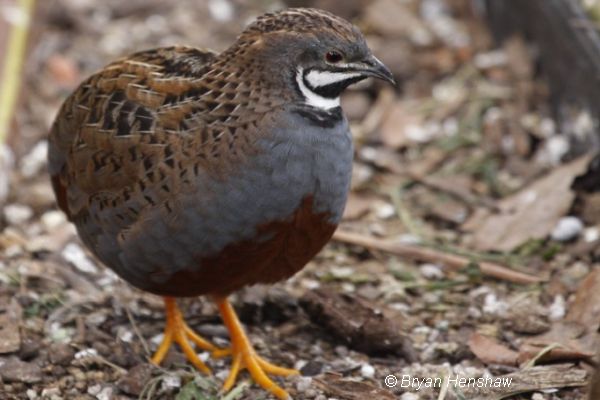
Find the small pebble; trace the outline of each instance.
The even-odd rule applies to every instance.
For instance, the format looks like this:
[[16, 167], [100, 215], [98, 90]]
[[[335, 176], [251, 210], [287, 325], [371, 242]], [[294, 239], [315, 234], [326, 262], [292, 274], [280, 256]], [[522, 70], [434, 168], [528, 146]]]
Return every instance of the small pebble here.
[[296, 385], [296, 390], [299, 392], [303, 392], [307, 391], [310, 387], [312, 383], [312, 378], [310, 377], [299, 377], [297, 382]]
[[110, 386], [105, 386], [95, 397], [99, 400], [109, 400], [113, 399], [113, 395], [114, 389]]
[[400, 400], [418, 400], [420, 399], [419, 396], [413, 393], [406, 392], [408, 393], [405, 393], [400, 396]]
[[150, 343], [152, 344], [156, 347], [158, 347], [162, 341], [164, 337], [164, 335], [165, 334], [161, 333], [154, 336], [150, 339]]
[[60, 389], [57, 387], [52, 387], [48, 388], [44, 388], [41, 393], [42, 398], [52, 398], [52, 397], [60, 395], [61, 393]]
[[45, 213], [41, 216], [41, 222], [44, 228], [48, 232], [50, 232], [58, 227], [63, 224], [67, 222], [65, 214], [61, 211], [56, 210], [52, 210]]
[[496, 315], [501, 315], [505, 313], [509, 307], [507, 303], [503, 301], [498, 299], [495, 293], [488, 293], [485, 297], [484, 301], [483, 312], [487, 314]]
[[86, 359], [84, 358], [94, 357], [98, 356], [98, 353], [96, 349], [92, 348], [88, 348], [77, 352], [73, 357], [77, 360]]
[[163, 378], [161, 386], [162, 390], [166, 390], [175, 389], [181, 387], [181, 377], [177, 375], [174, 375], [170, 374], [172, 375], [167, 375]]
[[128, 343], [129, 343], [133, 340], [133, 336], [134, 336], [132, 331], [124, 327], [119, 327], [117, 331], [117, 335], [121, 341]]
[[378, 218], [383, 219], [387, 219], [391, 218], [396, 215], [396, 211], [395, 209], [391, 204], [385, 203], [384, 204], [378, 205], [376, 210], [376, 214]]
[[231, 21], [234, 15], [234, 8], [230, 1], [226, 0], [209, 0], [208, 4], [208, 8], [211, 15], [216, 21], [222, 22], [226, 22]]
[[433, 264], [422, 264], [420, 267], [420, 271], [423, 276], [424, 277], [428, 279], [442, 279], [444, 276], [444, 274], [440, 267], [440, 266]]
[[561, 295], [556, 295], [553, 302], [549, 308], [549, 319], [552, 321], [557, 321], [563, 319], [566, 313], [566, 305], [564, 297]]
[[339, 267], [331, 267], [330, 271], [333, 277], [340, 279], [344, 279], [349, 277], [353, 275], [355, 271], [353, 267], [345, 266], [341, 266]]
[[361, 370], [360, 371], [362, 376], [366, 378], [373, 378], [375, 373], [375, 368], [371, 365], [367, 363], [361, 366]]
[[102, 386], [99, 384], [94, 384], [96, 385], [89, 386], [87, 390], [87, 393], [93, 396], [95, 396], [100, 393], [101, 389], [102, 391]]
[[565, 242], [571, 240], [575, 238], [583, 231], [584, 227], [583, 223], [579, 218], [572, 216], [568, 216], [561, 218], [553, 230], [551, 234], [551, 238], [556, 241]]
[[3, 213], [5, 218], [9, 225], [18, 225], [22, 224], [28, 220], [33, 216], [33, 210], [28, 206], [20, 204], [9, 204], [4, 207]]
[[475, 66], [480, 69], [488, 69], [506, 65], [508, 58], [506, 52], [503, 50], [495, 50], [487, 52], [476, 54], [473, 60]]
[[47, 161], [48, 141], [39, 141], [34, 147], [26, 156], [22, 159], [20, 167], [22, 173], [25, 178], [31, 178], [38, 174], [46, 165]]
[[94, 264], [79, 245], [75, 243], [69, 243], [62, 252], [62, 255], [65, 259], [67, 261], [75, 266], [79, 270], [84, 273], [97, 274], [98, 270]]
[[585, 242], [589, 243], [597, 241], [600, 237], [600, 230], [596, 227], [589, 227], [584, 230], [584, 234], [583, 235]]
[[225, 381], [229, 375], [229, 369], [222, 369], [215, 374], [215, 377], [220, 380]]

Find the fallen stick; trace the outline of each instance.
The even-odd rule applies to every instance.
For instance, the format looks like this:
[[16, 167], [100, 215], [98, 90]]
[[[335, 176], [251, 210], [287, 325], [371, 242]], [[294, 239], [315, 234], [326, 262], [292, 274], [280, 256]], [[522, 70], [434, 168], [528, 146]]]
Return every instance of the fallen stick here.
[[[383, 240], [375, 239], [371, 237], [347, 231], [337, 230], [333, 236], [333, 240], [364, 247], [368, 249], [379, 250], [413, 260], [417, 260], [441, 264], [446, 267], [453, 270], [459, 270], [465, 268], [474, 261], [459, 255], [442, 252], [438, 250], [417, 245], [394, 242]], [[475, 262], [482, 274], [510, 282], [522, 284], [528, 284], [544, 282], [546, 279], [513, 270], [495, 263], [487, 262]]]

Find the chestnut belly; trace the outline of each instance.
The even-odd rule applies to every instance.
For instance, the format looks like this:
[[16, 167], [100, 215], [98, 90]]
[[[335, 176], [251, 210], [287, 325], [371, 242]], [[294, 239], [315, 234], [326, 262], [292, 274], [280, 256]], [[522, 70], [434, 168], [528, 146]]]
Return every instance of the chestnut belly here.
[[[158, 295], [184, 297], [203, 295], [225, 296], [245, 286], [260, 283], [271, 283], [288, 278], [303, 268], [324, 246], [330, 239], [337, 226], [331, 223], [329, 213], [314, 213], [312, 197], [305, 197], [300, 206], [288, 219], [270, 222], [257, 227], [257, 234], [255, 238], [228, 245], [217, 254], [210, 257], [198, 257], [194, 264], [172, 273], [165, 279], [146, 279], [147, 284], [140, 288]], [[166, 270], [156, 272], [164, 276]]]

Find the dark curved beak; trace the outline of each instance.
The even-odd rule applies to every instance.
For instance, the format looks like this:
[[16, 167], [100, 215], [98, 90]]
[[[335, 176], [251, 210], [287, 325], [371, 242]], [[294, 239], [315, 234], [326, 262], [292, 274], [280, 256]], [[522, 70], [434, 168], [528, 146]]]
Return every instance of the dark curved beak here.
[[396, 84], [394, 77], [390, 70], [378, 59], [372, 55], [366, 59], [362, 62], [363, 68], [361, 68], [361, 72], [368, 76], [371, 76], [388, 82], [394, 85]]

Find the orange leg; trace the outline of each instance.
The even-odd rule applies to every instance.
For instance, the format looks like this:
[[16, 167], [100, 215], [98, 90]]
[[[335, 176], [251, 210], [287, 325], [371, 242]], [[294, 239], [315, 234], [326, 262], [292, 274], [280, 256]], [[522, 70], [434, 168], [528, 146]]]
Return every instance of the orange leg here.
[[154, 364], [158, 365], [164, 358], [173, 342], [177, 343], [180, 347], [189, 361], [199, 370], [207, 374], [211, 373], [210, 369], [200, 360], [191, 345], [190, 341], [194, 343], [200, 348], [204, 350], [214, 352], [219, 350], [219, 349], [198, 335], [186, 324], [174, 298], [168, 297], [164, 297], [166, 316], [166, 323], [163, 340], [151, 360]]
[[257, 355], [244, 330], [233, 308], [226, 298], [215, 298], [217, 304], [222, 318], [230, 334], [231, 348], [213, 352], [213, 356], [218, 357], [229, 355], [231, 354], [233, 359], [230, 373], [223, 386], [224, 391], [230, 390], [233, 386], [239, 372], [242, 368], [246, 368], [256, 383], [282, 400], [290, 399], [288, 393], [271, 380], [266, 373], [282, 376], [294, 375], [300, 373], [296, 370], [279, 367], [268, 362]]

